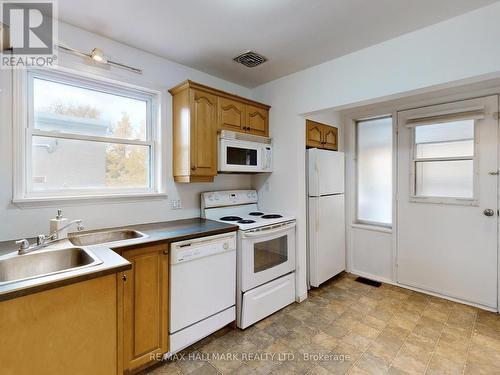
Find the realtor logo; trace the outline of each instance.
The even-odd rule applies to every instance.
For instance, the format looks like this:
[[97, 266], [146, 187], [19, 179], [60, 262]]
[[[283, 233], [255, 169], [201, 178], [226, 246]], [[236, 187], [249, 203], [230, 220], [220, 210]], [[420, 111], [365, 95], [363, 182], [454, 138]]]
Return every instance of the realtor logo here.
[[10, 68], [36, 66], [52, 66], [56, 57], [54, 48], [56, 31], [55, 13], [54, 11], [55, 5], [53, 1], [34, 1], [29, 2], [7, 1], [1, 1], [1, 16], [2, 26], [1, 51], [2, 55], [1, 62], [1, 66]]

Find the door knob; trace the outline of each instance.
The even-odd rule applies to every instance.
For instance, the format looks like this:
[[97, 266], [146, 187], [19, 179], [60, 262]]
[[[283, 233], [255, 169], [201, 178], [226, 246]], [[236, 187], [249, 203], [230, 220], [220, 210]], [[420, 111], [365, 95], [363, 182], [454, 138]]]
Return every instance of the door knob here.
[[490, 217], [495, 215], [495, 211], [492, 209], [485, 209], [483, 212], [485, 216], [489, 216]]

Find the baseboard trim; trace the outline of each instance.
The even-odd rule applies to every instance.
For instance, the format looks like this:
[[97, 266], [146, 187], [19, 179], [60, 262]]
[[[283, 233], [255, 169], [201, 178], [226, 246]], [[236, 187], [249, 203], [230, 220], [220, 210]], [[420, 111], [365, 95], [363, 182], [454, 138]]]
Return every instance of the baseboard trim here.
[[303, 293], [304, 294], [298, 295], [296, 297], [296, 302], [300, 303], [307, 299], [308, 298], [308, 294], [307, 291]]

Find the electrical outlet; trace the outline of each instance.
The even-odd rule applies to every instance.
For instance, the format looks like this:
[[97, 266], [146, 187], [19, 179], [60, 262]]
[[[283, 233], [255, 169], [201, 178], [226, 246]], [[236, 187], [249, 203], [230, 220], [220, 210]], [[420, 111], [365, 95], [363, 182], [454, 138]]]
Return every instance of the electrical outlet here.
[[172, 199], [171, 202], [171, 209], [173, 210], [177, 210], [182, 209], [182, 201], [179, 199]]

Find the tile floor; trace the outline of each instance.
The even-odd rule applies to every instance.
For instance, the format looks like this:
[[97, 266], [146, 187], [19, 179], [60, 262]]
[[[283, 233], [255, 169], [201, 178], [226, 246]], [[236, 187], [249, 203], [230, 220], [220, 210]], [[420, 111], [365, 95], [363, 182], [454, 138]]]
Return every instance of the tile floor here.
[[378, 288], [355, 282], [353, 275], [343, 274], [322, 287], [311, 291], [307, 300], [300, 304], [294, 304], [271, 316], [244, 331], [225, 328], [182, 352], [183, 358], [169, 361], [148, 373], [157, 374], [345, 374], [500, 374], [500, 316], [471, 307], [385, 284]]

